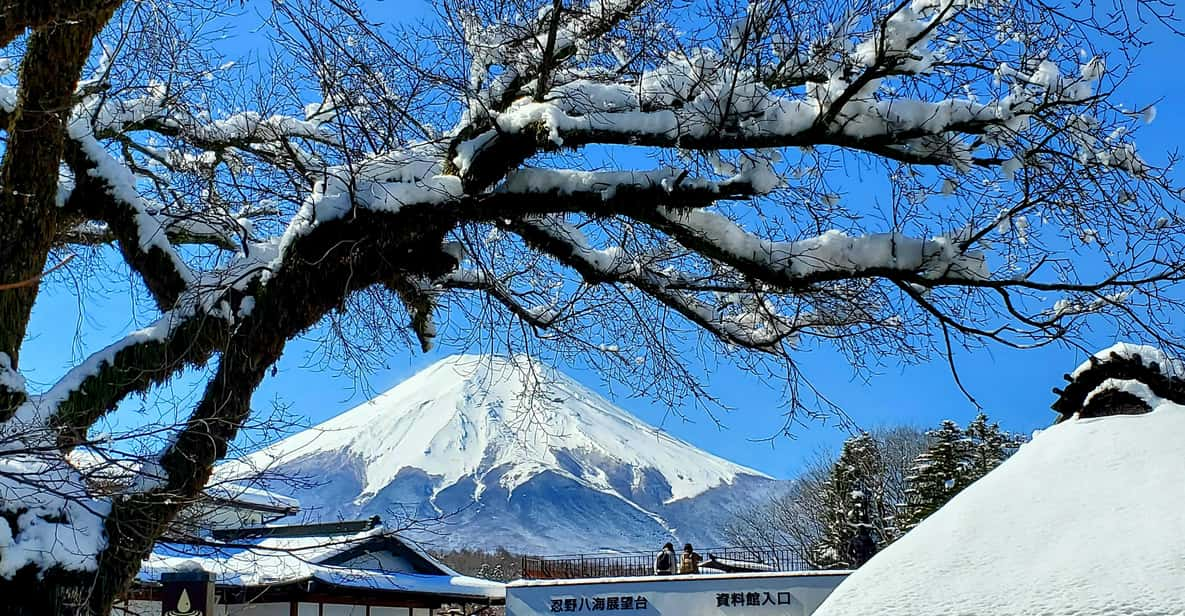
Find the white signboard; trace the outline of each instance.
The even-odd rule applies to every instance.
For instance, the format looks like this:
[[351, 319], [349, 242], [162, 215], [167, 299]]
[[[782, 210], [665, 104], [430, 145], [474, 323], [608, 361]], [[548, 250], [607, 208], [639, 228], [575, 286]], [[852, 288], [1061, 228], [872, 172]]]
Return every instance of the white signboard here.
[[552, 616], [556, 614], [596, 616], [688, 616], [773, 615], [809, 616], [846, 576], [848, 572], [796, 572], [787, 573], [713, 574], [514, 582], [507, 587], [507, 616]]

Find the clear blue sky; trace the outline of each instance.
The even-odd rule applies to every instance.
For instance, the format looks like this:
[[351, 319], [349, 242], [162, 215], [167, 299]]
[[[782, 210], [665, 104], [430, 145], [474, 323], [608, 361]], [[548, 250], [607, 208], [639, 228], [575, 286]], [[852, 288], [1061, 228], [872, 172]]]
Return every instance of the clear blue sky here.
[[[720, 430], [695, 408], [685, 409], [686, 419], [646, 400], [613, 398], [594, 374], [559, 366], [639, 416], [708, 451], [779, 477], [791, 477], [816, 450], [837, 448], [846, 434], [832, 425], [810, 424], [796, 428], [794, 438], [762, 442], [782, 424], [778, 383], [763, 383], [726, 365], [712, 373], [707, 387], [735, 410], [723, 416], [728, 429]], [[801, 354], [799, 359], [818, 386], [863, 427], [897, 424], [930, 426], [947, 417], [965, 423], [977, 411], [957, 389], [944, 362], [904, 367], [894, 358], [886, 358], [869, 374], [856, 375], [843, 359], [826, 350]], [[1061, 384], [1060, 376], [1083, 360], [1078, 352], [1060, 348], [1021, 352], [995, 347], [957, 357], [963, 382], [986, 410], [1009, 430], [1027, 433], [1051, 423], [1051, 388]], [[106, 297], [88, 297], [85, 310], [80, 312], [78, 299], [64, 288], [44, 294], [37, 310], [21, 364], [36, 387], [59, 375], [79, 352], [98, 349], [152, 316], [130, 314], [123, 290]], [[1158, 117], [1139, 141], [1144, 156], [1159, 163], [1185, 132], [1185, 82], [1180, 76], [1185, 41], [1156, 28], [1148, 32], [1155, 43], [1143, 53], [1141, 68], [1121, 93], [1132, 108], [1158, 100]], [[304, 340], [291, 343], [273, 378], [267, 379], [255, 397], [257, 407], [265, 408], [271, 400], [283, 401], [314, 424], [366, 400], [368, 392], [355, 389], [352, 379], [306, 365], [313, 346]], [[429, 354], [395, 352], [385, 360], [387, 367], [368, 376], [369, 392], [384, 391], [442, 356], [464, 349], [444, 348]], [[427, 15], [426, 4], [370, 0], [378, 19], [405, 19], [410, 15]], [[152, 396], [142, 403], [133, 401], [120, 413], [133, 414], [160, 401]], [[1111, 333], [1099, 329], [1093, 341], [1099, 348], [1115, 342]], [[190, 380], [182, 380], [173, 391], [183, 394]], [[76, 325], [82, 323], [83, 339], [75, 340]]]

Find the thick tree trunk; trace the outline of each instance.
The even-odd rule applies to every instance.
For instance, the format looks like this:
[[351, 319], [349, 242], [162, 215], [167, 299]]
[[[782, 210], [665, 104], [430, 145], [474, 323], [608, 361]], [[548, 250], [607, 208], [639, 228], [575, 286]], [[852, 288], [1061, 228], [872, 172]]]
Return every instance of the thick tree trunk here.
[[[99, 557], [99, 571], [89, 595], [91, 614], [105, 616], [133, 581], [145, 557], [181, 509], [201, 493], [210, 476], [214, 463], [226, 455], [227, 447], [250, 412], [251, 396], [272, 365], [280, 358], [287, 341], [313, 325], [354, 291], [378, 283], [394, 283], [403, 275], [438, 277], [458, 266], [455, 258], [440, 251], [445, 229], [416, 223], [415, 212], [408, 212], [407, 217], [390, 223], [390, 229], [375, 224], [363, 213], [335, 233], [331, 225], [306, 237], [290, 249], [300, 254], [289, 261], [297, 263], [276, 273], [266, 288], [248, 290], [257, 299], [252, 313], [241, 322], [221, 352], [218, 369], [186, 425], [159, 460], [167, 478], [164, 486], [150, 492], [126, 496], [116, 501], [106, 523], [108, 546]], [[353, 229], [372, 229], [372, 237], [358, 232], [356, 243], [342, 241], [342, 235]], [[378, 259], [379, 255], [409, 255], [405, 263]]]
[[265, 340], [252, 340], [250, 345], [242, 338], [222, 355], [218, 371], [208, 386], [205, 395], [175, 443], [162, 457], [161, 464], [168, 478], [166, 488], [161, 491], [129, 496], [116, 502], [106, 524], [108, 546], [100, 556], [100, 569], [88, 602], [94, 615], [106, 615], [135, 578], [144, 559], [181, 509], [199, 495], [209, 479], [215, 461], [225, 456], [226, 448], [249, 413], [251, 396], [267, 371], [280, 357], [286, 341], [282, 333]]
[[6, 46], [29, 28], [41, 28], [70, 20], [77, 20], [88, 14], [92, 14], [121, 4], [123, 0], [8, 0], [0, 3], [0, 46]]
[[[19, 352], [39, 286], [34, 278], [43, 271], [56, 233], [58, 213], [56, 202], [59, 166], [62, 159], [65, 125], [82, 68], [90, 54], [94, 38], [112, 16], [113, 6], [68, 23], [52, 26], [31, 36], [21, 65], [19, 95], [16, 108], [7, 127], [8, 137], [0, 177], [0, 283], [21, 284], [16, 288], [0, 292], [0, 353], [8, 354], [12, 369], [17, 368]], [[8, 419], [24, 398], [23, 393], [0, 390], [0, 421]]]

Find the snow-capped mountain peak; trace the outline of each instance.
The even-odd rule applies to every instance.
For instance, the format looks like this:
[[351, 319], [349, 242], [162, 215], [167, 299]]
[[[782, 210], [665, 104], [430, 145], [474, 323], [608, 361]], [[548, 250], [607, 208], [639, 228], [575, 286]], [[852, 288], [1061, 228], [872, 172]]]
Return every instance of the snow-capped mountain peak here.
[[[424, 502], [437, 513], [454, 506], [488, 505], [491, 498], [508, 500], [545, 480], [602, 494], [674, 536], [676, 529], [663, 517], [662, 508], [732, 484], [738, 480], [770, 482], [766, 475], [710, 454], [650, 426], [564, 374], [525, 357], [457, 355], [439, 361], [379, 396], [308, 430], [293, 435], [219, 470], [223, 476], [244, 474], [244, 467], [305, 471], [330, 465], [348, 470], [356, 489], [335, 485], [334, 497], [326, 504], [317, 492], [300, 496], [306, 508], [321, 505], [328, 514], [380, 513], [393, 502], [392, 492]], [[339, 503], [342, 497], [350, 502], [345, 512]]]

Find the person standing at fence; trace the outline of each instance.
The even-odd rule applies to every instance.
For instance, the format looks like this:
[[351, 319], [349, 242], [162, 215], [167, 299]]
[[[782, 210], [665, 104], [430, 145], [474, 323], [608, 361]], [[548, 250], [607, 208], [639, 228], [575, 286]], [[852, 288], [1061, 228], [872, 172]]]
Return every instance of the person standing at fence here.
[[698, 553], [694, 552], [691, 543], [684, 544], [682, 555], [680, 559], [678, 574], [693, 574], [699, 572], [699, 568], [702, 558]]
[[668, 542], [663, 547], [661, 551], [656, 555], [654, 567], [654, 571], [655, 575], [669, 575], [674, 574], [676, 557], [672, 543]]

